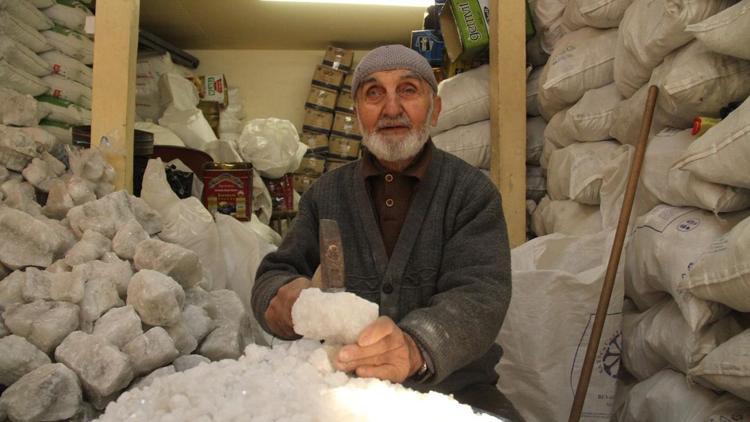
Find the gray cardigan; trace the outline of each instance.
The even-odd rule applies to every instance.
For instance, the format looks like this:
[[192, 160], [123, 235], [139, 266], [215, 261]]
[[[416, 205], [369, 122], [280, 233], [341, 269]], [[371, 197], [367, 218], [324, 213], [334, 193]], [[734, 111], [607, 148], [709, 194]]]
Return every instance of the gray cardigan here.
[[270, 301], [281, 286], [300, 276], [311, 277], [319, 263], [318, 220], [322, 218], [335, 219], [340, 226], [345, 254], [346, 290], [380, 305], [380, 314], [389, 316], [406, 332], [412, 336], [427, 356], [432, 376], [420, 383], [406, 383], [412, 388], [452, 393], [474, 383], [496, 383], [497, 377], [494, 368], [501, 356], [501, 349], [494, 341], [499, 331], [511, 297], [510, 253], [499, 193], [491, 181], [478, 170], [456, 157], [434, 148], [433, 155], [426, 177], [418, 186], [390, 260], [386, 253], [377, 221], [358, 161], [325, 174], [301, 198], [298, 214], [279, 249], [265, 257], [259, 268], [252, 294], [253, 313], [267, 332], [264, 315]]

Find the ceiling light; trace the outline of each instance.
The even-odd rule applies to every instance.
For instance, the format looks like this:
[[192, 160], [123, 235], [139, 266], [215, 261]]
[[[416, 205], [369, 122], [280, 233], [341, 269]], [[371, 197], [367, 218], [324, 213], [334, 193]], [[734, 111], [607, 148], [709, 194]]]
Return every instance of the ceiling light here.
[[270, 2], [305, 3], [332, 4], [361, 5], [372, 5], [383, 6], [406, 7], [415, 7], [426, 8], [426, 7], [434, 4], [434, 0], [262, 0]]

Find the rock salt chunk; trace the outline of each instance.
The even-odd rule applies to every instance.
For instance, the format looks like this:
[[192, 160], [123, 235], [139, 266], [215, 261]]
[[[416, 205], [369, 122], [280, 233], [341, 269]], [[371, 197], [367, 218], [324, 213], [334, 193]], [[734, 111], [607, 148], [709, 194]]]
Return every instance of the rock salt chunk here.
[[0, 263], [0, 280], [1, 280], [11, 273], [11, 270], [6, 267]]
[[192, 353], [197, 347], [198, 343], [196, 339], [192, 334], [189, 328], [184, 321], [179, 321], [179, 322], [166, 328], [167, 332], [172, 339], [175, 347], [178, 351], [180, 355], [186, 355]]
[[6, 337], [0, 338], [0, 385], [10, 386], [24, 375], [34, 370], [43, 365], [51, 363], [49, 356], [22, 337], [15, 335], [11, 335]]
[[51, 280], [46, 276], [45, 272], [33, 267], [26, 268], [26, 281], [22, 289], [22, 295], [25, 302], [32, 302], [36, 300], [50, 300], [52, 299], [50, 291], [51, 287]]
[[127, 292], [127, 304], [132, 305], [145, 323], [155, 326], [168, 326], [176, 323], [180, 320], [182, 307], [185, 299], [185, 294], [182, 288], [170, 277], [158, 272], [150, 270], [141, 270], [132, 277]]
[[5, 324], [1, 314], [0, 317], [0, 338], [2, 338], [10, 335], [10, 331], [9, 330], [5, 325]]
[[182, 312], [182, 319], [184, 324], [194, 339], [199, 343], [216, 327], [215, 323], [209, 316], [205, 309], [195, 305], [186, 305]]
[[115, 235], [112, 241], [113, 250], [120, 258], [132, 260], [134, 258], [136, 247], [142, 241], [149, 239], [149, 235], [140, 224], [135, 220], [131, 220], [120, 228]]
[[57, 361], [63, 363], [74, 371], [80, 379], [85, 390], [92, 396], [102, 398], [109, 396], [125, 388], [133, 378], [133, 369], [127, 355], [121, 352], [114, 346], [99, 337], [77, 331], [70, 334], [55, 351], [55, 357]]
[[26, 213], [35, 216], [40, 215], [42, 208], [36, 201], [35, 191], [32, 185], [17, 179], [11, 179], [1, 184], [0, 189], [5, 197], [4, 204], [9, 207]]
[[74, 266], [98, 259], [106, 252], [111, 250], [111, 241], [100, 233], [92, 230], [86, 230], [83, 234], [81, 240], [72, 247], [65, 255], [65, 262], [69, 265]]
[[11, 274], [0, 280], [0, 311], [7, 309], [10, 305], [23, 303], [24, 302], [22, 294], [23, 288], [26, 282], [26, 273], [22, 271], [18, 270], [11, 273]]
[[197, 286], [189, 289], [185, 289], [185, 303], [189, 305], [195, 305], [205, 310], [210, 318], [214, 318], [217, 313], [214, 303], [211, 296], [207, 291], [200, 287]]
[[74, 303], [80, 303], [84, 297], [86, 276], [79, 272], [64, 272], [50, 273], [48, 268], [46, 272], [46, 278], [50, 280], [50, 295], [52, 300], [69, 302]]
[[174, 369], [178, 372], [183, 372], [199, 365], [202, 363], [210, 363], [209, 359], [203, 356], [194, 354], [189, 355], [181, 356], [176, 359], [173, 363]]
[[34, 158], [31, 163], [27, 167], [23, 169], [22, 174], [26, 180], [38, 189], [44, 192], [48, 192], [52, 182], [62, 175], [65, 171], [65, 165], [47, 152], [45, 152], [38, 158]]
[[49, 182], [49, 190], [47, 200], [42, 210], [42, 214], [50, 218], [63, 219], [67, 215], [68, 211], [76, 205], [74, 202], [72, 197], [68, 191], [67, 183], [61, 179], [54, 179]]
[[82, 398], [82, 394], [78, 379], [75, 373], [64, 365], [59, 363], [55, 363], [42, 366], [27, 374], [6, 390], [0, 399], [0, 406], [4, 407], [10, 419], [14, 421], [49, 421], [66, 419], [71, 417], [78, 411]]
[[128, 356], [133, 365], [136, 374], [144, 374], [172, 362], [179, 354], [172, 339], [166, 331], [161, 327], [154, 327], [127, 343], [122, 349]]
[[68, 225], [62, 221], [51, 219], [40, 215], [36, 217], [37, 220], [45, 224], [57, 237], [57, 245], [54, 251], [54, 258], [62, 258], [67, 252], [78, 240]]
[[194, 286], [201, 281], [203, 274], [203, 270], [198, 256], [195, 252], [178, 245], [164, 242], [157, 239], [148, 239], [138, 244], [135, 250], [134, 261], [136, 269], [146, 269], [158, 271], [171, 277], [180, 284], [184, 288], [189, 288]]
[[83, 324], [92, 323], [97, 320], [100, 316], [111, 308], [125, 305], [120, 298], [116, 286], [112, 280], [108, 278], [89, 278], [85, 285], [84, 296], [80, 303], [81, 309], [81, 320]]
[[69, 178], [66, 183], [67, 194], [72, 198], [74, 205], [82, 205], [96, 200], [97, 198], [94, 192], [94, 189], [91, 183], [75, 175]]
[[103, 197], [95, 201], [82, 204], [73, 208], [68, 212], [67, 217], [74, 232], [78, 236], [82, 236], [86, 230], [91, 230], [99, 232], [106, 237], [111, 239], [119, 228], [131, 219], [135, 218], [130, 208], [128, 200], [128, 194], [124, 191], [118, 191]]
[[223, 289], [209, 292], [209, 294], [216, 310], [215, 316], [213, 317], [219, 325], [229, 324], [239, 326], [247, 316], [244, 306], [237, 293], [231, 290]]
[[46, 353], [50, 353], [72, 332], [78, 328], [79, 324], [79, 308], [77, 305], [65, 302], [51, 302], [54, 306], [49, 310], [40, 315], [33, 321], [31, 330], [27, 340]]
[[143, 332], [140, 319], [131, 305], [111, 309], [97, 320], [93, 331], [93, 335], [103, 338], [120, 349], [132, 340], [143, 334]]
[[174, 374], [176, 371], [174, 365], [170, 365], [155, 370], [149, 374], [135, 381], [131, 385], [128, 389], [129, 391], [136, 389], [145, 388], [149, 386], [158, 378], [159, 378]]
[[225, 325], [220, 325], [209, 334], [202, 343], [199, 349], [200, 354], [214, 361], [225, 359], [235, 359], [242, 355], [242, 338], [239, 326]]
[[28, 337], [31, 333], [35, 319], [39, 316], [50, 310], [54, 307], [54, 303], [47, 301], [37, 301], [27, 304], [17, 304], [11, 305], [3, 312], [3, 316], [5, 324], [12, 333], [24, 337]]
[[331, 344], [354, 344], [362, 330], [377, 319], [379, 312], [378, 305], [361, 298], [349, 292], [331, 293], [324, 293], [319, 289], [312, 288], [303, 290], [292, 308], [292, 315], [294, 331], [306, 338], [325, 341]]
[[0, 260], [7, 268], [16, 269], [28, 266], [47, 267], [52, 263], [54, 253], [59, 246], [59, 239], [56, 233], [45, 224], [37, 220], [28, 214], [11, 208], [0, 206], [0, 248]]
[[84, 273], [88, 279], [108, 279], [114, 283], [120, 297], [125, 297], [130, 280], [134, 274], [130, 262], [121, 260], [115, 254], [106, 253], [100, 261], [92, 261], [76, 267], [76, 270]]
[[138, 222], [148, 234], [153, 235], [160, 232], [162, 229], [162, 223], [160, 214], [156, 211], [142, 199], [131, 195], [128, 198], [133, 214]]
[[48, 267], [46, 269], [47, 272], [52, 273], [70, 272], [73, 268], [71, 266], [65, 263], [63, 259], [59, 259], [53, 263]]

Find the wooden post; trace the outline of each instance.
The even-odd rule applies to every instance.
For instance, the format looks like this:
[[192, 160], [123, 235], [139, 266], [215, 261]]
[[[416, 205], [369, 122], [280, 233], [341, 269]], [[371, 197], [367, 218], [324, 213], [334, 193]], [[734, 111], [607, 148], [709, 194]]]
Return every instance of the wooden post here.
[[132, 193], [133, 167], [133, 137], [135, 106], [135, 78], [138, 38], [139, 12], [140, 0], [108, 0], [97, 2], [95, 22], [94, 62], [91, 147], [99, 147], [104, 136], [109, 142], [103, 150], [105, 157], [116, 171], [115, 190], [126, 189]]
[[525, 155], [526, 147], [526, 77], [525, 30], [525, 2], [521, 0], [493, 0], [490, 7], [490, 37], [491, 41], [490, 58], [490, 100], [492, 149], [491, 162], [491, 178], [502, 194], [504, 213], [508, 228], [508, 232], [511, 248], [526, 242], [526, 213], [525, 209], [526, 179]]

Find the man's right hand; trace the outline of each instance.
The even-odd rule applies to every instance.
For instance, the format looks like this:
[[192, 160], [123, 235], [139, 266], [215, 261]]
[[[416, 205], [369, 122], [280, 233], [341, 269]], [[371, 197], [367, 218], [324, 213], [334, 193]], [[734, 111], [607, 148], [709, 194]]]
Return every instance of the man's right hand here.
[[300, 337], [293, 331], [293, 323], [291, 314], [292, 308], [299, 296], [301, 291], [306, 288], [311, 287], [311, 281], [306, 278], [300, 277], [288, 283], [280, 288], [277, 293], [272, 299], [264, 315], [266, 323], [271, 331], [276, 335], [280, 337], [289, 339]]

